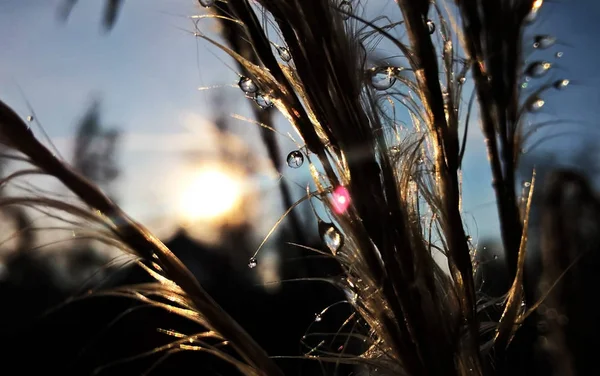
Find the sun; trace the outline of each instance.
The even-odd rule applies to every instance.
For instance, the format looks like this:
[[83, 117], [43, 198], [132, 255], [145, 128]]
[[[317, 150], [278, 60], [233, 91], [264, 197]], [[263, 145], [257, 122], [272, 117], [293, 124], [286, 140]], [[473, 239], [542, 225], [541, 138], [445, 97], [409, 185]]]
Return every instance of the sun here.
[[180, 197], [180, 201], [179, 205], [182, 216], [189, 221], [201, 221], [218, 222], [225, 221], [239, 206], [242, 200], [243, 194], [243, 182], [241, 177], [232, 170], [224, 166], [216, 165], [200, 167], [189, 175], [190, 176], [184, 184], [184, 189]]

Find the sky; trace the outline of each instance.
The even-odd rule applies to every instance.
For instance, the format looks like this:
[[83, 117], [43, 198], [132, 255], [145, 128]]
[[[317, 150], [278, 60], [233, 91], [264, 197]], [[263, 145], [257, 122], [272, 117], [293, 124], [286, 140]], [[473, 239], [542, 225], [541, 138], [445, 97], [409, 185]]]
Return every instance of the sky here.
[[[101, 31], [102, 0], [81, 0], [65, 24], [56, 17], [60, 0], [0, 0], [0, 97], [25, 118], [31, 113], [30, 106], [41, 124], [61, 153], [68, 157], [70, 141], [77, 123], [94, 95], [102, 97], [103, 120], [106, 125], [118, 127], [124, 134], [119, 161], [123, 171], [117, 190], [119, 201], [125, 210], [157, 232], [167, 234], [178, 222], [177, 196], [183, 192], [180, 184], [187, 167], [184, 151], [208, 151], [215, 145], [210, 137], [214, 112], [213, 94], [218, 93], [227, 98], [226, 106], [231, 112], [251, 117], [249, 104], [236, 86], [238, 78], [232, 63], [213, 47], [199, 41], [192, 35], [193, 25], [188, 16], [199, 13], [194, 0], [126, 0], [115, 28], [108, 34]], [[566, 91], [547, 95], [545, 108], [531, 120], [564, 119], [567, 130], [583, 129], [589, 137], [597, 126], [596, 113], [600, 107], [599, 34], [600, 2], [593, 0], [563, 0], [545, 3], [538, 20], [526, 31], [525, 38], [532, 38], [537, 34], [551, 34], [558, 38], [557, 45], [546, 51], [533, 51], [530, 60], [553, 59], [557, 51], [565, 52], [551, 73], [553, 79], [569, 78], [572, 83]], [[469, 136], [463, 179], [463, 205], [467, 230], [476, 238], [496, 235], [498, 226], [488, 162], [480, 133], [475, 129]], [[256, 125], [233, 119], [232, 124], [242, 140], [257, 151], [259, 169], [267, 178], [266, 189], [274, 190], [277, 182], [264, 158]], [[545, 142], [541, 148], [566, 153], [577, 146], [577, 136]], [[306, 169], [288, 170], [283, 178], [303, 186], [310, 180]], [[283, 210], [277, 200], [269, 200], [265, 213], [272, 217]], [[385, 7], [383, 0], [370, 0], [369, 13]], [[282, 138], [282, 155], [292, 150], [294, 144]], [[272, 222], [264, 220], [265, 225], [257, 231], [259, 237], [267, 232]], [[586, 130], [572, 123], [580, 119], [591, 123]], [[203, 31], [216, 32], [213, 24], [206, 22]], [[280, 121], [281, 128], [288, 132], [289, 126]], [[303, 190], [295, 188], [299, 197]]]

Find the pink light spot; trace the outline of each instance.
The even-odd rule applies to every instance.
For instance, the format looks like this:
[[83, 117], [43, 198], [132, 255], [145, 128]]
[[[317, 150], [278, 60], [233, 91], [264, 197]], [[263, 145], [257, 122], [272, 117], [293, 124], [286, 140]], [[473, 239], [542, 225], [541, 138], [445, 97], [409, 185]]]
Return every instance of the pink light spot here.
[[350, 196], [348, 190], [343, 186], [338, 186], [333, 192], [332, 205], [334, 210], [337, 214], [341, 214], [346, 211], [350, 204]]

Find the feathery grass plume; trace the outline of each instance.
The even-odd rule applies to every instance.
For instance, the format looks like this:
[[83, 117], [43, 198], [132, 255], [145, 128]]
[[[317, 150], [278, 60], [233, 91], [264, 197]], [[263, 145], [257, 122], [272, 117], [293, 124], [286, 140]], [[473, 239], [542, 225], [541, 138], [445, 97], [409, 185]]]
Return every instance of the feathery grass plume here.
[[[347, 270], [342, 285], [356, 296], [351, 302], [368, 326], [368, 350], [357, 354], [359, 360], [395, 374], [481, 374], [490, 347], [479, 334], [494, 329], [495, 364], [502, 363], [507, 348], [523, 316], [524, 253], [527, 238], [524, 226], [532, 196], [519, 208], [515, 186], [515, 171], [525, 138], [522, 124], [526, 113], [544, 105], [539, 96], [554, 85], [543, 85], [527, 98], [521, 98], [520, 82], [524, 75], [542, 77], [536, 73], [547, 66], [523, 66], [522, 37], [524, 26], [536, 16], [543, 2], [539, 0], [496, 1], [459, 0], [454, 3], [425, 0], [397, 0], [402, 19], [395, 22], [384, 15], [371, 21], [359, 15], [360, 1], [233, 0], [214, 4], [219, 19], [244, 33], [235, 37], [248, 43], [232, 43], [229, 49], [198, 30], [196, 34], [221, 48], [237, 61], [256, 90], [251, 95], [261, 107], [275, 106], [290, 121], [305, 142], [310, 170], [318, 191], [306, 197], [320, 199], [330, 211], [332, 221], [319, 220], [319, 231], [333, 255]], [[508, 270], [513, 281], [499, 325], [479, 322], [475, 312], [486, 308], [487, 302], [477, 302], [469, 242], [462, 223], [460, 169], [466, 145], [468, 122], [476, 98], [493, 173]], [[459, 132], [463, 88], [468, 72], [474, 77], [474, 89], [468, 104], [462, 144]], [[382, 40], [396, 48], [407, 66], [387, 63], [391, 58], [381, 57], [373, 45]], [[450, 275], [446, 275], [432, 258], [434, 250], [446, 256]], [[397, 117], [396, 104], [403, 106], [413, 126], [405, 126]], [[352, 356], [323, 354], [318, 359], [348, 361]], [[282, 46], [270, 39], [274, 31]], [[309, 356], [320, 353], [314, 348]], [[314, 164], [318, 159], [322, 172]]]
[[[242, 64], [252, 77], [262, 96], [267, 96], [299, 131], [309, 151], [317, 156], [325, 171], [322, 176], [311, 163], [311, 171], [321, 197], [333, 213], [338, 190], [347, 190], [350, 205], [334, 215], [334, 223], [320, 222], [321, 233], [333, 241], [332, 252], [347, 269], [346, 285], [357, 294], [355, 306], [374, 334], [367, 354], [378, 354], [380, 367], [408, 374], [445, 374], [480, 370], [477, 339], [478, 328], [474, 314], [475, 298], [469, 251], [459, 211], [458, 159], [459, 155], [457, 130], [448, 126], [446, 118], [457, 116], [447, 111], [438, 78], [435, 50], [430, 38], [430, 29], [423, 14], [404, 5], [406, 29], [414, 40], [410, 48], [397, 39], [391, 39], [403, 52], [412, 48], [416, 53], [407, 56], [414, 75], [401, 76], [402, 67], [386, 67], [382, 72], [414, 89], [412, 94], [388, 93], [389, 97], [405, 99], [418, 135], [411, 143], [394, 118], [382, 116], [381, 102], [387, 100], [365, 83], [368, 75], [374, 80], [381, 66], [369, 71], [360, 32], [347, 28], [343, 18], [350, 15], [341, 13], [334, 2], [261, 1], [264, 11], [271, 14], [286, 44], [293, 63], [293, 69], [275, 59], [266, 31], [251, 4], [246, 1], [230, 1], [228, 5], [234, 17], [245, 25], [246, 35], [262, 65], [254, 64], [236, 52], [221, 46]], [[448, 278], [435, 263], [432, 256], [433, 243], [424, 238], [420, 214], [425, 203], [434, 214], [432, 229], [437, 232], [449, 261], [452, 279]], [[359, 21], [389, 38], [388, 32], [370, 22]], [[422, 37], [429, 41], [429, 47], [418, 48]], [[469, 335], [460, 336], [465, 321]], [[416, 161], [424, 158], [428, 160], [422, 168]], [[429, 145], [434, 153], [424, 155]], [[422, 63], [434, 58], [427, 66]]]
[[[232, 21], [229, 16], [230, 11], [226, 2], [215, 9], [215, 13], [220, 21], [222, 28], [221, 34], [223, 35], [232, 49], [236, 51], [247, 60], [255, 64], [259, 61], [258, 60], [250, 43], [242, 38], [243, 33], [241, 29], [242, 25]], [[253, 112], [254, 116], [261, 126], [260, 131], [261, 137], [266, 148], [270, 159], [278, 173], [281, 173], [283, 162], [279, 152], [279, 146], [274, 129], [272, 108], [261, 108], [258, 106], [253, 106]], [[288, 216], [288, 218], [292, 232], [296, 240], [305, 239], [304, 232], [301, 226], [299, 217], [295, 212], [291, 212]], [[293, 202], [291, 193], [289, 187], [285, 182], [281, 182], [280, 187], [283, 202], [286, 207], [292, 206]], [[242, 64], [238, 63], [238, 67], [241, 71], [240, 84], [246, 79], [247, 73]]]
[[463, 29], [463, 37], [465, 48], [474, 63], [472, 73], [480, 109], [482, 128], [488, 150], [501, 227], [501, 232], [505, 253], [506, 265], [510, 276], [515, 282], [509, 293], [506, 306], [495, 337], [495, 347], [500, 358], [511, 340], [525, 298], [522, 287], [517, 287], [518, 283], [522, 285], [528, 283], [524, 279], [524, 246], [527, 235], [523, 228], [523, 218], [521, 214], [515, 190], [515, 172], [523, 144], [527, 141], [523, 121], [528, 112], [541, 108], [544, 103], [540, 96], [546, 91], [553, 88], [552, 84], [543, 84], [527, 97], [522, 99], [521, 82], [524, 78], [541, 78], [551, 67], [551, 63], [534, 61], [525, 67], [522, 49], [523, 27], [536, 17], [544, 0], [499, 1], [495, 2], [475, 0], [458, 0], [457, 5], [460, 12]]
[[[129, 287], [111, 292], [112, 295], [131, 297], [181, 315], [203, 326], [207, 330], [201, 335], [196, 335], [174, 343], [168, 350], [175, 348], [202, 351], [212, 354], [232, 364], [244, 375], [281, 375], [279, 368], [256, 343], [205, 291], [189, 271], [165, 245], [142, 226], [129, 217], [97, 188], [62, 161], [36, 139], [27, 124], [7, 105], [0, 101], [0, 143], [26, 156], [23, 160], [31, 164], [34, 168], [17, 171], [1, 181], [5, 185], [20, 177], [36, 174], [45, 174], [57, 179], [80, 199], [84, 205], [78, 205], [52, 198], [48, 194], [0, 198], [1, 207], [18, 206], [29, 207], [48, 214], [53, 210], [59, 212], [58, 218], [72, 224], [83, 223], [83, 228], [90, 232], [89, 237], [126, 251], [139, 258], [143, 267], [156, 279], [157, 283]], [[232, 352], [219, 348], [227, 344], [231, 345]], [[216, 345], [204, 338], [211, 338], [218, 341]], [[68, 220], [72, 216], [77, 220]]]

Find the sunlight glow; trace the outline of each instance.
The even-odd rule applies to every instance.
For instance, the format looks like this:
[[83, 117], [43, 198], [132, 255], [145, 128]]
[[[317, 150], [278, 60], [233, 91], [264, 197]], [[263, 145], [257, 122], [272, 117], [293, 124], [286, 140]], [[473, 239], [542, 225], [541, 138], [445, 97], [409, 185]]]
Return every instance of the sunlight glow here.
[[197, 221], [195, 220], [212, 221], [217, 222], [223, 220], [228, 216], [232, 215], [233, 211], [241, 204], [243, 193], [242, 180], [232, 172], [222, 166], [215, 165], [199, 168], [192, 176], [185, 187], [180, 200], [180, 210], [183, 216], [188, 220]]

